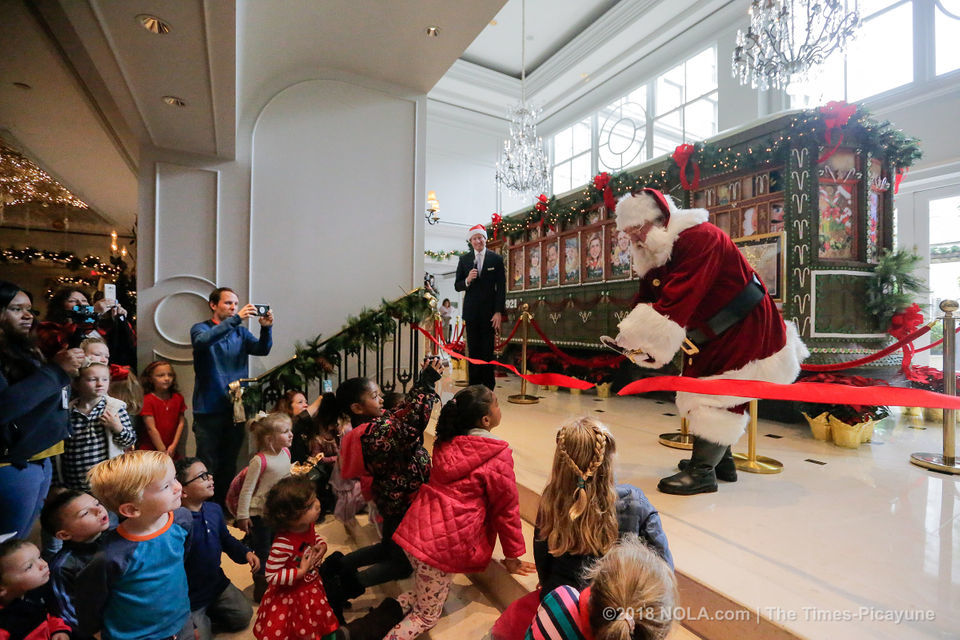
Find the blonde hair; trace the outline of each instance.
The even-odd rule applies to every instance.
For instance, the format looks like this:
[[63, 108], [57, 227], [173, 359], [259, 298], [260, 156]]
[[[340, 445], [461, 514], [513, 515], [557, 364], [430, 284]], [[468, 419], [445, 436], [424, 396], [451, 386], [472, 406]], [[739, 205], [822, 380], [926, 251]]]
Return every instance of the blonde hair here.
[[[585, 570], [584, 577], [591, 582], [589, 599], [590, 625], [596, 640], [658, 640], [666, 637], [671, 630], [677, 598], [677, 586], [674, 572], [660, 556], [641, 542], [635, 534], [628, 534], [613, 546], [609, 552]], [[611, 619], [603, 613], [615, 610], [619, 614]]]
[[274, 412], [252, 420], [248, 424], [248, 428], [257, 446], [258, 451], [264, 449], [266, 444], [266, 439], [268, 436], [278, 432], [283, 428], [288, 426], [292, 428], [292, 419], [289, 414], [281, 412]]
[[172, 459], [161, 451], [135, 450], [96, 464], [87, 474], [87, 479], [90, 485], [92, 494], [105, 506], [116, 514], [123, 503], [139, 503], [143, 496], [143, 492], [150, 483], [163, 477], [172, 465]]
[[556, 556], [568, 553], [601, 556], [614, 544], [619, 534], [616, 512], [616, 497], [612, 458], [615, 451], [615, 440], [606, 428], [593, 418], [585, 417], [561, 427], [557, 435], [557, 444], [550, 478], [542, 494], [537, 521], [540, 539], [547, 541], [549, 554]]
[[120, 400], [126, 403], [126, 410], [131, 417], [138, 416], [143, 406], [144, 395], [143, 390], [135, 374], [131, 371], [125, 379], [117, 380], [111, 378], [108, 393], [109, 396]]
[[102, 344], [105, 346], [107, 346], [105, 341], [98, 337], [88, 337], [81, 341], [78, 347], [85, 352], [87, 347], [93, 344]]

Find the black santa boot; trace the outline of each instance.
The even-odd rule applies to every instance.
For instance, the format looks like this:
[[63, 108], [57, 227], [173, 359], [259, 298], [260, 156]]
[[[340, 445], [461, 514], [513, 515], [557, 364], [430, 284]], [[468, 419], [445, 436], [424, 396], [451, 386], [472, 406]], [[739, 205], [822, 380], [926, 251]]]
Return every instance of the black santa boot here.
[[723, 456], [727, 446], [694, 436], [692, 455], [689, 464], [685, 470], [666, 478], [661, 479], [658, 485], [658, 490], [664, 493], [679, 495], [692, 495], [702, 493], [716, 492], [718, 488], [715, 468]]
[[[738, 478], [736, 465], [732, 454], [731, 447], [727, 446], [721, 459], [715, 469], [717, 479], [727, 482], [736, 482]], [[678, 468], [682, 471], [686, 469], [691, 460], [683, 459], [678, 464]]]

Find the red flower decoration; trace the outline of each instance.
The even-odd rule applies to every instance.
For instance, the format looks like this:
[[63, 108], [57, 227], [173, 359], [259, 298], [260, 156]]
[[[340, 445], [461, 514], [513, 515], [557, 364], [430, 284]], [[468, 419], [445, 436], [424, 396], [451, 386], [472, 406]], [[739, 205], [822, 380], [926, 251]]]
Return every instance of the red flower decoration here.
[[917, 330], [923, 323], [924, 317], [920, 310], [919, 305], [915, 303], [908, 308], [892, 317], [890, 326], [887, 331], [892, 336], [899, 340], [901, 340]]
[[610, 180], [610, 175], [606, 172], [602, 172], [595, 176], [593, 180], [594, 187], [598, 190], [602, 190], [606, 188]]
[[497, 241], [498, 237], [498, 233], [499, 227], [502, 221], [502, 216], [498, 213], [493, 213], [491, 217], [491, 226], [493, 227], [494, 237], [494, 241]]
[[693, 181], [688, 181], [686, 175], [686, 168], [695, 152], [695, 147], [691, 144], [682, 144], [677, 146], [672, 156], [679, 169], [681, 185], [685, 190], [694, 190], [699, 187], [700, 175], [700, 170], [699, 166], [695, 161], [692, 163], [693, 169]]

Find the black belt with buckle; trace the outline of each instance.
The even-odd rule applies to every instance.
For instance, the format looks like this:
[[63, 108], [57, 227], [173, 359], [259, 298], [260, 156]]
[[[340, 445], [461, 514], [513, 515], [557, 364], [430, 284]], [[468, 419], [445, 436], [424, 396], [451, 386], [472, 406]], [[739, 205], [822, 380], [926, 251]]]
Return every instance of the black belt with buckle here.
[[753, 274], [751, 281], [724, 308], [719, 311], [706, 322], [707, 328], [712, 332], [712, 336], [699, 329], [688, 330], [686, 336], [688, 340], [698, 346], [703, 346], [745, 318], [760, 301], [765, 297], [766, 293], [756, 274]]

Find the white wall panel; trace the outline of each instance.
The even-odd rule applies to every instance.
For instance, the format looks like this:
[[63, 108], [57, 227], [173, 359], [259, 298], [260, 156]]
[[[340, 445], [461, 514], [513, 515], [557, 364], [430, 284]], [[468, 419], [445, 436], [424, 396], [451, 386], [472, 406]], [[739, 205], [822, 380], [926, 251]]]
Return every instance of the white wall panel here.
[[[219, 172], [164, 163], [156, 163], [156, 182], [154, 282], [159, 283], [167, 279], [187, 274], [204, 279], [215, 286], [217, 279], [217, 257], [218, 200]], [[213, 249], [198, 250], [195, 240], [200, 239], [213, 244]]]

